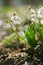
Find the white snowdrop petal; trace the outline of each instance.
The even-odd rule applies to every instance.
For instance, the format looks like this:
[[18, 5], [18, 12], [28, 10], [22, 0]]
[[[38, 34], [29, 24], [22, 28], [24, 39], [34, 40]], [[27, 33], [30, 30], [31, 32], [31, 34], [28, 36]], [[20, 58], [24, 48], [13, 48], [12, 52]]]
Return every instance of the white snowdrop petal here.
[[37, 15], [36, 14], [32, 14], [30, 18], [32, 19], [30, 20], [36, 23], [38, 22]]
[[14, 16], [12, 16], [11, 19], [11, 21], [14, 20]]
[[13, 16], [12, 15], [11, 20], [13, 23], [14, 24], [19, 24], [20, 26], [21, 22], [21, 18], [18, 16]]
[[41, 7], [37, 12], [39, 18], [43, 18], [43, 7]]
[[42, 19], [40, 23], [43, 24], [43, 20]]
[[32, 14], [30, 17], [32, 18], [33, 16], [33, 18], [36, 17], [36, 14]]
[[31, 14], [35, 14], [36, 13], [34, 9], [31, 9]]

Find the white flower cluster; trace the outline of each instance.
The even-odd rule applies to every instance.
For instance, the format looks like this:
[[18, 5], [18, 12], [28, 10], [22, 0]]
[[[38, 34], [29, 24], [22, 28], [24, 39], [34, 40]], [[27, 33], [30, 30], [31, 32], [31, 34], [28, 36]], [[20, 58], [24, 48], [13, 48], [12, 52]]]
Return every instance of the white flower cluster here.
[[43, 24], [43, 7], [42, 7], [36, 11], [33, 9], [30, 10], [31, 14], [30, 17], [31, 21], [36, 22], [34, 23], [38, 23], [38, 17], [40, 19], [40, 23]]
[[[35, 10], [31, 8], [30, 11], [30, 19], [32, 22], [39, 23], [39, 19], [40, 19], [40, 23], [43, 24], [43, 7], [41, 7], [41, 8], [35, 11]], [[11, 24], [14, 30], [17, 28], [15, 27], [21, 25], [22, 20], [21, 19], [18, 15], [14, 15], [10, 17], [12, 18], [11, 19], [12, 23]]]
[[41, 19], [40, 23], [43, 24], [43, 7], [41, 7], [37, 12], [39, 18]]
[[37, 11], [38, 17], [42, 19], [43, 17], [43, 7], [42, 7]]

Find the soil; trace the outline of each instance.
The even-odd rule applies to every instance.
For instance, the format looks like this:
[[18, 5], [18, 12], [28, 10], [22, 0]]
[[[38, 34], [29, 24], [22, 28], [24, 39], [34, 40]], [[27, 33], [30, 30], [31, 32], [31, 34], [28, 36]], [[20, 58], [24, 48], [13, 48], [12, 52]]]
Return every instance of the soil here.
[[32, 59], [32, 52], [29, 56], [27, 52], [26, 53], [26, 49], [25, 50], [22, 48], [26, 48], [25, 45], [24, 44], [15, 44], [17, 45], [12, 45], [4, 46], [0, 46], [0, 65], [43, 65], [43, 60], [41, 63], [40, 61], [36, 62], [36, 61]]

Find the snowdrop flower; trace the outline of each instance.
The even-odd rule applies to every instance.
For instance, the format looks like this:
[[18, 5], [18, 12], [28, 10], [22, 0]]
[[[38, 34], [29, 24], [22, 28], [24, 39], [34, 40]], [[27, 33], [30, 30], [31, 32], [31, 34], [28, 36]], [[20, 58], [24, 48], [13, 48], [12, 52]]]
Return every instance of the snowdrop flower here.
[[35, 10], [33, 9], [31, 9], [30, 12], [30, 20], [33, 22], [38, 23], [37, 15]]
[[36, 14], [32, 14], [30, 17], [31, 21], [36, 22], [34, 23], [38, 23], [37, 15]]
[[39, 18], [43, 18], [43, 7], [41, 7], [37, 12]]
[[21, 18], [19, 16], [15, 15], [11, 17], [11, 20], [14, 25], [20, 25], [21, 23]]
[[14, 13], [14, 14], [11, 18], [11, 24], [14, 30], [16, 30], [16, 26], [17, 26], [21, 25], [21, 18], [20, 17], [16, 15], [16, 13]]
[[33, 9], [31, 9], [30, 12], [32, 14], [36, 14], [36, 11]]

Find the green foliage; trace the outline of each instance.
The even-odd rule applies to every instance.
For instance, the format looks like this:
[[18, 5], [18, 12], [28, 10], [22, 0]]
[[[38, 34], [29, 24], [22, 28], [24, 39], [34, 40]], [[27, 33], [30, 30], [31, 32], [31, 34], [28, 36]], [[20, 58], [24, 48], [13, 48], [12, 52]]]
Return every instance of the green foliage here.
[[29, 24], [29, 28], [26, 32], [26, 29], [24, 32], [26, 36], [29, 46], [30, 45], [33, 47], [36, 45], [35, 34], [34, 24], [30, 25]]
[[39, 21], [38, 27], [38, 31], [40, 35], [40, 41], [43, 42], [43, 23], [42, 25]]
[[43, 43], [43, 27], [40, 27], [39, 30], [40, 38]]
[[[43, 24], [42, 24], [39, 22], [38, 24], [34, 23], [29, 24], [29, 26], [28, 30], [25, 30], [24, 32], [27, 39], [29, 45], [33, 47], [37, 44], [39, 40], [43, 43]], [[37, 33], [37, 31], [40, 37], [41, 38], [37, 41], [35, 38], [35, 34]], [[37, 37], [38, 37], [38, 36], [37, 35]]]
[[2, 41], [2, 44], [5, 45], [9, 43], [15, 36], [14, 32], [13, 34], [10, 35]]

